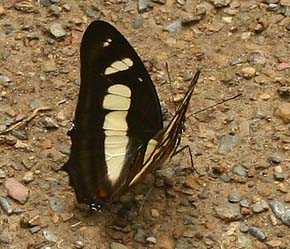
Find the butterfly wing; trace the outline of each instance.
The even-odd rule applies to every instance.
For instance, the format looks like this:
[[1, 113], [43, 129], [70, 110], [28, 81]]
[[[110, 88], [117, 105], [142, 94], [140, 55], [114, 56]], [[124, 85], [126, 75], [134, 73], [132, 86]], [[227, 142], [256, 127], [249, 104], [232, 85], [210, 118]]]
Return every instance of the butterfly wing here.
[[143, 178], [153, 168], [157, 165], [162, 164], [170, 155], [175, 149], [178, 145], [178, 139], [182, 132], [183, 125], [185, 121], [185, 117], [190, 101], [192, 95], [200, 74], [199, 70], [194, 76], [192, 80], [188, 90], [183, 99], [183, 100], [178, 107], [176, 112], [172, 119], [166, 128], [162, 129], [154, 138], [149, 140], [146, 151], [145, 157], [142, 168], [132, 179], [128, 185], [129, 187], [135, 184]]
[[70, 183], [74, 188], [78, 202], [93, 205], [98, 205], [111, 200], [128, 182], [132, 177], [132, 172], [138, 172], [142, 166], [142, 159], [146, 151], [144, 145], [162, 129], [162, 119], [161, 110], [157, 94], [149, 75], [138, 55], [121, 33], [108, 23], [101, 21], [93, 21], [83, 35], [80, 52], [81, 56], [81, 85], [76, 109], [73, 129], [69, 133], [72, 141], [71, 152], [68, 162], [62, 167], [69, 175]]

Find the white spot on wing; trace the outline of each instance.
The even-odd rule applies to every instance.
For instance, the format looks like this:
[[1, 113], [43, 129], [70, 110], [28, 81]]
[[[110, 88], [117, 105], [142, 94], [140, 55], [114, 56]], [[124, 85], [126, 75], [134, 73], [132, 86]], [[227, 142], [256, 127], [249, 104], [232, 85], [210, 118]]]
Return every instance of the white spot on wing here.
[[131, 92], [130, 88], [124, 85], [120, 84], [109, 86], [108, 90], [108, 94], [104, 97], [103, 104], [103, 108], [111, 110], [105, 117], [103, 128], [106, 136], [105, 138], [104, 145], [105, 159], [107, 167], [107, 172], [108, 178], [113, 185], [117, 182], [122, 172], [125, 162], [126, 154], [129, 141], [129, 137], [127, 135], [128, 126], [126, 118], [130, 107], [131, 101]]
[[111, 111], [113, 112], [109, 112], [105, 117], [105, 120], [103, 126], [104, 129], [107, 130], [118, 130], [127, 131], [128, 127], [126, 119], [128, 112], [129, 111]]
[[157, 141], [153, 139], [149, 140], [149, 141], [147, 145], [146, 151], [144, 157], [143, 163], [145, 163], [147, 160], [151, 155], [155, 148], [157, 144]]
[[103, 108], [109, 110], [129, 110], [131, 100], [130, 99], [130, 98], [125, 97], [117, 95], [112, 94], [108, 94], [104, 97], [103, 104]]
[[145, 153], [143, 162], [144, 166], [135, 176], [131, 181], [129, 184], [129, 186], [131, 186], [138, 181], [138, 180], [141, 176], [151, 164], [152, 163], [147, 161], [149, 160], [150, 158], [152, 162], [152, 156], [156, 155], [158, 152], [157, 153], [155, 149], [156, 147], [158, 142], [156, 140], [152, 139], [150, 139], [147, 145], [146, 151]]
[[109, 37], [104, 43], [103, 41], [103, 47], [108, 47], [112, 41]]
[[109, 180], [114, 184], [118, 179], [122, 171], [125, 159], [127, 146], [130, 139], [126, 136], [115, 136], [113, 137], [106, 137], [105, 140], [105, 158], [107, 166], [107, 172]]
[[105, 75], [108, 75], [113, 74], [117, 72], [118, 72], [120, 71], [116, 69], [111, 67], [108, 67], [105, 71]]
[[108, 75], [116, 73], [116, 72], [128, 70], [132, 65], [133, 67], [133, 61], [129, 58], [124, 58], [126, 59], [119, 60], [112, 63], [109, 67], [105, 69], [105, 75]]
[[112, 63], [110, 67], [112, 67], [120, 71], [123, 71], [128, 69], [130, 67], [122, 61], [117, 61], [113, 63]]
[[115, 136], [113, 137], [109, 136], [105, 138], [105, 149], [106, 159], [110, 159], [110, 158], [115, 156], [124, 155], [125, 151], [126, 151], [126, 147], [128, 143], [129, 139], [127, 136]]
[[120, 84], [116, 84], [111, 86], [108, 88], [108, 93], [109, 93], [122, 96], [127, 97], [131, 97], [131, 92], [130, 88], [124, 85]]
[[104, 42], [103, 45], [103, 47], [107, 47], [111, 44], [108, 42]]
[[110, 130], [105, 130], [105, 135], [108, 136], [125, 136], [127, 135], [127, 131]]
[[129, 67], [133, 66], [133, 62], [130, 58], [126, 58], [121, 61], [124, 63]]

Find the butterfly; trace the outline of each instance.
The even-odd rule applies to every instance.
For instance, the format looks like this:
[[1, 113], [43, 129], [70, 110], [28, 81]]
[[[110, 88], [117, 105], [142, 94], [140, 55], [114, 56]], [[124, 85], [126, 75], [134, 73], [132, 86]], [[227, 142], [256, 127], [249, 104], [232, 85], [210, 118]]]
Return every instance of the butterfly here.
[[72, 129], [67, 133], [71, 138], [71, 152], [68, 160], [61, 168], [69, 174], [69, 182], [75, 192], [77, 201], [88, 205], [91, 209], [100, 211], [105, 207], [110, 205], [115, 198], [143, 179], [148, 172], [165, 161], [175, 150], [178, 145], [179, 138], [182, 131], [186, 113], [194, 88], [198, 80], [200, 72], [196, 73], [191, 82], [189, 88], [171, 121], [166, 128], [163, 127], [162, 114], [159, 100], [153, 83], [143, 63], [133, 48], [120, 32], [107, 22], [98, 20], [91, 23], [84, 33], [80, 48], [81, 70], [81, 84]]

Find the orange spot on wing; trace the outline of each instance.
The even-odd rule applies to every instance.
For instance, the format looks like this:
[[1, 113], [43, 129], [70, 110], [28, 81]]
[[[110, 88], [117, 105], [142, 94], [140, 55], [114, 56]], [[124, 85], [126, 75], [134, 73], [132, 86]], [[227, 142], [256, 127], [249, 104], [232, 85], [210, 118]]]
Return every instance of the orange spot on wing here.
[[99, 195], [99, 197], [104, 198], [108, 197], [108, 192], [107, 192], [103, 189], [99, 189], [98, 193]]

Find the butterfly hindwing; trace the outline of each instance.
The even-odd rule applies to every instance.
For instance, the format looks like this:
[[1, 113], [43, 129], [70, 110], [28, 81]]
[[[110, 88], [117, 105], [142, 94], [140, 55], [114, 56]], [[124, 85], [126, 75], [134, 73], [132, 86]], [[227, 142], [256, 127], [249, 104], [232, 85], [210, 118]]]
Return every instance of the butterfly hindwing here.
[[162, 129], [155, 137], [148, 142], [147, 149], [150, 145], [152, 150], [148, 156], [147, 160], [144, 160], [142, 169], [133, 177], [129, 184], [129, 187], [135, 184], [143, 178], [144, 178], [149, 171], [153, 168], [161, 164], [168, 158], [178, 145], [178, 140], [182, 132], [184, 121], [185, 123], [185, 117], [193, 91], [197, 83], [200, 74], [199, 70], [194, 76], [191, 81], [189, 88], [182, 101], [178, 107], [173, 117], [166, 128]]
[[90, 24], [83, 36], [80, 52], [81, 56], [81, 83], [78, 101], [76, 109], [73, 129], [69, 133], [72, 140], [71, 154], [68, 162], [64, 165], [63, 169], [68, 172], [71, 184], [75, 190], [78, 201], [92, 205], [96, 205], [100, 202], [110, 200], [127, 185], [133, 177], [132, 172], [137, 173], [142, 167], [142, 160], [145, 154], [147, 142], [157, 134], [162, 128], [162, 116], [159, 101], [155, 89], [148, 73], [138, 55], [125, 38], [111, 25], [102, 21], [95, 21]]

